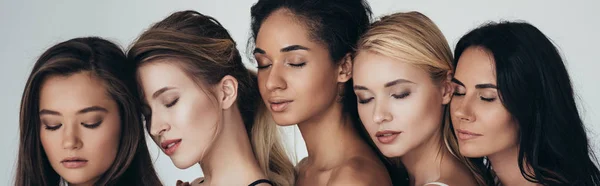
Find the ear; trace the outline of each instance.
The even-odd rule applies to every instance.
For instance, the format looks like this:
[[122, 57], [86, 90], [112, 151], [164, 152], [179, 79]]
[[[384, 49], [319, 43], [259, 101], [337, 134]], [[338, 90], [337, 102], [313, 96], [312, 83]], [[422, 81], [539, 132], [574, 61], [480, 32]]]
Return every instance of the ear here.
[[237, 98], [238, 88], [238, 80], [230, 75], [225, 75], [218, 84], [216, 88], [218, 93], [220, 105], [222, 109], [229, 109], [235, 102]]
[[442, 103], [445, 105], [449, 103], [450, 103], [451, 99], [454, 92], [454, 87], [451, 82], [453, 74], [452, 71], [448, 71], [446, 74], [446, 78], [444, 80], [441, 85], [442, 91], [442, 96], [443, 94], [442, 100], [443, 98]]
[[340, 83], [344, 83], [351, 79], [352, 77], [352, 70], [353, 66], [352, 61], [352, 57], [351, 53], [347, 53], [344, 57], [339, 65], [338, 64], [337, 81]]

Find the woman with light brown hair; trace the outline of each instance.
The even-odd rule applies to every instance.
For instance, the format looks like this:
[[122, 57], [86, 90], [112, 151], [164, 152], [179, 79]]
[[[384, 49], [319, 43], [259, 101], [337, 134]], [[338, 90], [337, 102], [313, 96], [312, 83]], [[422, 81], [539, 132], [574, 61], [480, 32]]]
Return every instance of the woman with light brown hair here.
[[216, 19], [194, 11], [182, 11], [174, 13], [145, 31], [131, 47], [128, 53], [129, 60], [134, 63], [143, 104], [147, 130], [166, 155], [170, 157], [176, 167], [184, 169], [196, 164], [200, 164], [205, 177], [193, 181], [190, 185], [292, 185], [294, 178], [293, 166], [280, 142], [278, 131], [261, 99], [257, 86], [256, 75], [244, 67], [235, 43], [225, 28]]
[[354, 91], [357, 96], [359, 115], [367, 131], [381, 152], [389, 158], [398, 159], [405, 168], [408, 174], [410, 185], [477, 185], [477, 182], [464, 163], [453, 154], [448, 144], [444, 140], [446, 135], [451, 135], [448, 122], [447, 106], [451, 99], [453, 91], [451, 84], [452, 72], [452, 54], [445, 38], [442, 33], [434, 23], [424, 15], [418, 12], [408, 12], [406, 13], [397, 13], [381, 17], [378, 21], [374, 22], [358, 42], [353, 62]]

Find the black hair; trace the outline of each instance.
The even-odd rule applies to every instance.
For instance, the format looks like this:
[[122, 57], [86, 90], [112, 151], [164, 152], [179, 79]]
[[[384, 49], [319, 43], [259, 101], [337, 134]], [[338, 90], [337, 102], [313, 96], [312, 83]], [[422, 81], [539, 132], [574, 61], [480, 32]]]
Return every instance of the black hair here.
[[[518, 125], [519, 146], [518, 161], [521, 174], [529, 181], [545, 185], [600, 185], [600, 171], [593, 162], [597, 160], [590, 147], [583, 122], [578, 111], [570, 79], [564, 63], [556, 47], [541, 31], [531, 24], [523, 22], [501, 22], [499, 23], [489, 23], [471, 31], [460, 39], [455, 49], [455, 57], [452, 65], [456, 66], [462, 53], [469, 48], [476, 47], [483, 49], [494, 59], [498, 90], [502, 104], [506, 108]], [[485, 163], [482, 158], [471, 158], [470, 161], [476, 165], [478, 173], [487, 178], [488, 185], [496, 185], [491, 167], [491, 162]], [[524, 171], [529, 169], [534, 171]]]

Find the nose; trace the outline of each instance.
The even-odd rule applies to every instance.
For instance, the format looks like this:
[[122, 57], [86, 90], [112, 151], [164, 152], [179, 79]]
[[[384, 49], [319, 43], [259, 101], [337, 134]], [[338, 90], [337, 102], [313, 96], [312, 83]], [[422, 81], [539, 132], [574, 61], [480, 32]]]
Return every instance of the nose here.
[[78, 128], [75, 126], [79, 126], [76, 124], [74, 125], [68, 126], [64, 125], [65, 129], [63, 133], [63, 139], [62, 144], [64, 149], [73, 150], [82, 148], [83, 144], [80, 137]]
[[373, 113], [373, 121], [377, 124], [381, 124], [385, 122], [389, 122], [393, 120], [393, 116], [392, 115], [389, 111], [388, 105], [385, 100], [380, 102], [376, 102]]
[[458, 119], [462, 122], [473, 122], [475, 121], [475, 117], [472, 111], [472, 105], [467, 96], [465, 95], [466, 96], [460, 98], [454, 97], [452, 100], [450, 105], [452, 117]]
[[160, 136], [164, 134], [165, 132], [170, 130], [170, 125], [166, 122], [162, 120], [161, 120], [157, 117], [153, 117], [156, 115], [153, 115], [151, 119], [151, 125], [150, 132], [152, 136]]
[[269, 74], [266, 76], [265, 85], [268, 91], [275, 91], [281, 89], [285, 89], [287, 85], [282, 75], [282, 69], [279, 68], [279, 65], [273, 64], [270, 69], [269, 68], [267, 72], [265, 72]]

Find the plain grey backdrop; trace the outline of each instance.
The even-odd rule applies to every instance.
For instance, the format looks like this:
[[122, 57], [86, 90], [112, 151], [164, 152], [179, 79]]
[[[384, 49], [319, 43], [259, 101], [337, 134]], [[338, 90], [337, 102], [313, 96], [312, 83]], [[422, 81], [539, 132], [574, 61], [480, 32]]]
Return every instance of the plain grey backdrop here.
[[[214, 17], [226, 27], [238, 43], [239, 50], [244, 52], [249, 34], [250, 15], [249, 10], [255, 0], [190, 0], [168, 1], [146, 0], [106, 0], [102, 1], [68, 0], [47, 1], [43, 0], [0, 0], [0, 119], [0, 150], [0, 185], [12, 185], [18, 148], [18, 121], [20, 101], [25, 82], [36, 59], [45, 50], [56, 43], [76, 37], [89, 36], [100, 36], [126, 47], [143, 31], [153, 23], [159, 21], [175, 11], [192, 9]], [[471, 29], [487, 21], [510, 20], [525, 20], [535, 25], [554, 41], [561, 51], [572, 79], [577, 96], [578, 104], [589, 134], [591, 143], [596, 153], [600, 153], [600, 94], [598, 50], [600, 27], [600, 0], [576, 0], [572, 1], [552, 0], [500, 0], [486, 1], [474, 0], [444, 1], [416, 0], [369, 0], [376, 17], [393, 12], [417, 10], [430, 17], [441, 28], [452, 48], [461, 36]], [[180, 170], [173, 166], [169, 158], [161, 152], [151, 140], [148, 145], [155, 161], [155, 166], [163, 182], [167, 185], [173, 185], [177, 179], [190, 180], [203, 175], [198, 165], [186, 170]], [[296, 127], [287, 127], [282, 129], [290, 155], [295, 162], [308, 155], [302, 139]], [[256, 66], [244, 58], [248, 66]]]

